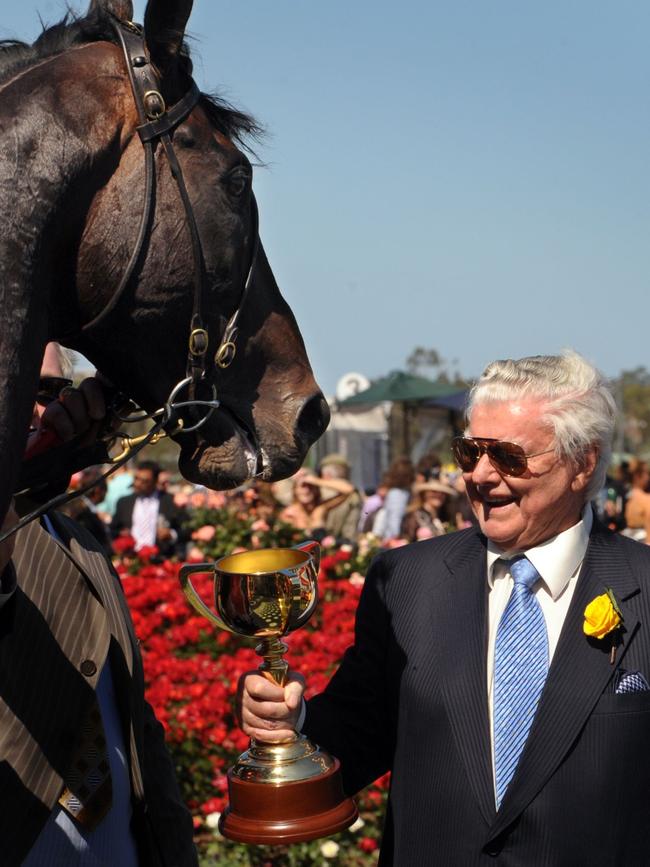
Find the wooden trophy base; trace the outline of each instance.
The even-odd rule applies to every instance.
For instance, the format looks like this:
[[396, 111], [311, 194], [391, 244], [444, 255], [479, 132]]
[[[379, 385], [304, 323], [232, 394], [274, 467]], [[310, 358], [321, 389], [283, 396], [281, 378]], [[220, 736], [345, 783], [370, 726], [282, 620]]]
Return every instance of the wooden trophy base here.
[[303, 842], [334, 834], [350, 826], [359, 815], [353, 800], [345, 797], [342, 786], [339, 761], [334, 758], [334, 766], [324, 774], [308, 779], [277, 784], [241, 780], [228, 772], [230, 804], [220, 819], [219, 828], [224, 837], [244, 843], [278, 845]]

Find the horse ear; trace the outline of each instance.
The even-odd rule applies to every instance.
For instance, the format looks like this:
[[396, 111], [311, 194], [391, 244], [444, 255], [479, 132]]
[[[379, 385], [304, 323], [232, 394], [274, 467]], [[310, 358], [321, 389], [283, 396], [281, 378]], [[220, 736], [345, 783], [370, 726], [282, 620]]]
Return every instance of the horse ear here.
[[87, 13], [87, 17], [99, 11], [109, 12], [121, 21], [132, 21], [134, 12], [132, 0], [91, 0]]
[[150, 53], [155, 64], [162, 68], [173, 62], [178, 55], [182, 46], [186, 25], [192, 10], [193, 0], [148, 0], [144, 20], [145, 40]]

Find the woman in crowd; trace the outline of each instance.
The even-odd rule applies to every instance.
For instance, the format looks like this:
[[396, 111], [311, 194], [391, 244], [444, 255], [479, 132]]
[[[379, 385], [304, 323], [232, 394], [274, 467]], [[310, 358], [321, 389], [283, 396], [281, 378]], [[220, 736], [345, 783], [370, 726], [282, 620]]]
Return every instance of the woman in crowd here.
[[449, 498], [453, 497], [455, 493], [452, 488], [437, 480], [433, 480], [425, 482], [416, 483], [413, 488], [413, 495], [403, 518], [401, 528], [401, 536], [411, 542], [445, 534], [448, 526], [443, 519], [447, 516], [443, 514]]
[[371, 532], [378, 512], [382, 509], [385, 497], [388, 490], [387, 481], [387, 474], [384, 473], [379, 485], [375, 490], [371, 489], [367, 490], [365, 499], [363, 503], [358, 526], [358, 533], [364, 533]]
[[[280, 519], [299, 529], [313, 533], [319, 531], [324, 532], [326, 515], [331, 509], [345, 501], [355, 490], [351, 482], [345, 479], [323, 479], [302, 468], [293, 478], [293, 495], [292, 502], [280, 512]], [[336, 491], [336, 495], [323, 501], [322, 488], [326, 488]]]
[[627, 526], [626, 534], [640, 541], [650, 542], [650, 494], [648, 490], [650, 483], [650, 471], [645, 461], [639, 461], [630, 467], [631, 487], [625, 507], [625, 518]]
[[414, 468], [415, 478], [415, 483], [427, 482], [433, 479], [439, 479], [441, 470], [441, 461], [437, 453], [433, 452], [428, 452], [420, 458]]
[[402, 521], [410, 498], [411, 488], [414, 481], [414, 470], [412, 462], [407, 458], [399, 458], [393, 462], [386, 475], [385, 482], [388, 489], [382, 507], [378, 512], [372, 528], [372, 533], [382, 539], [394, 538], [399, 536]]

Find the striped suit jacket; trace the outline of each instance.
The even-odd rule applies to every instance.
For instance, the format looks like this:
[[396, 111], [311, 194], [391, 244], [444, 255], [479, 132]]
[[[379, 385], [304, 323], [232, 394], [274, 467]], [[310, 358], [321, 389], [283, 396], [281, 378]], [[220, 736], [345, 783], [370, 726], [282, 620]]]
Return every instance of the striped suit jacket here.
[[94, 697], [94, 690], [109, 656], [129, 759], [135, 835], [142, 865], [181, 867], [197, 864], [192, 838], [192, 821], [180, 797], [161, 728], [145, 700], [142, 664], [126, 603], [119, 580], [95, 539], [68, 518], [54, 513], [50, 518], [62, 541], [57, 541], [35, 521], [17, 534], [13, 562], [17, 579], [17, 590], [0, 611], [0, 836], [3, 866], [19, 865], [35, 841], [61, 793], [72, 756], [79, 724]]
[[[640, 671], [650, 681], [650, 548], [612, 533], [595, 523], [581, 571], [526, 746], [498, 812], [495, 808], [487, 701], [487, 586], [485, 538], [471, 529], [381, 554], [369, 572], [358, 611], [355, 642], [325, 692], [308, 703], [304, 732], [341, 759], [346, 789], [352, 794], [389, 769], [393, 770], [380, 864], [413, 867], [644, 867], [650, 864], [650, 691], [618, 695], [613, 688], [622, 671]], [[588, 639], [582, 631], [585, 605], [611, 587], [623, 613], [623, 630], [615, 664], [610, 664], [610, 642]]]

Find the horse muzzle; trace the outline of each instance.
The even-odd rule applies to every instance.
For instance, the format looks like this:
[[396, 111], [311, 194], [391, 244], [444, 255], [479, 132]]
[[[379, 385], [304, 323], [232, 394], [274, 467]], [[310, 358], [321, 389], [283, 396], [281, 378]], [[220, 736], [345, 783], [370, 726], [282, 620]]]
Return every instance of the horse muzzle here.
[[[217, 490], [236, 487], [253, 478], [259, 478], [265, 481], [274, 481], [291, 475], [299, 469], [311, 444], [322, 435], [329, 422], [329, 409], [322, 394], [318, 392], [294, 402], [292, 407], [284, 405], [284, 413], [254, 412], [250, 420], [226, 402], [222, 402], [202, 427], [194, 433], [176, 434], [174, 438], [180, 446], [179, 469], [188, 480]], [[291, 422], [286, 418], [288, 408]]]

